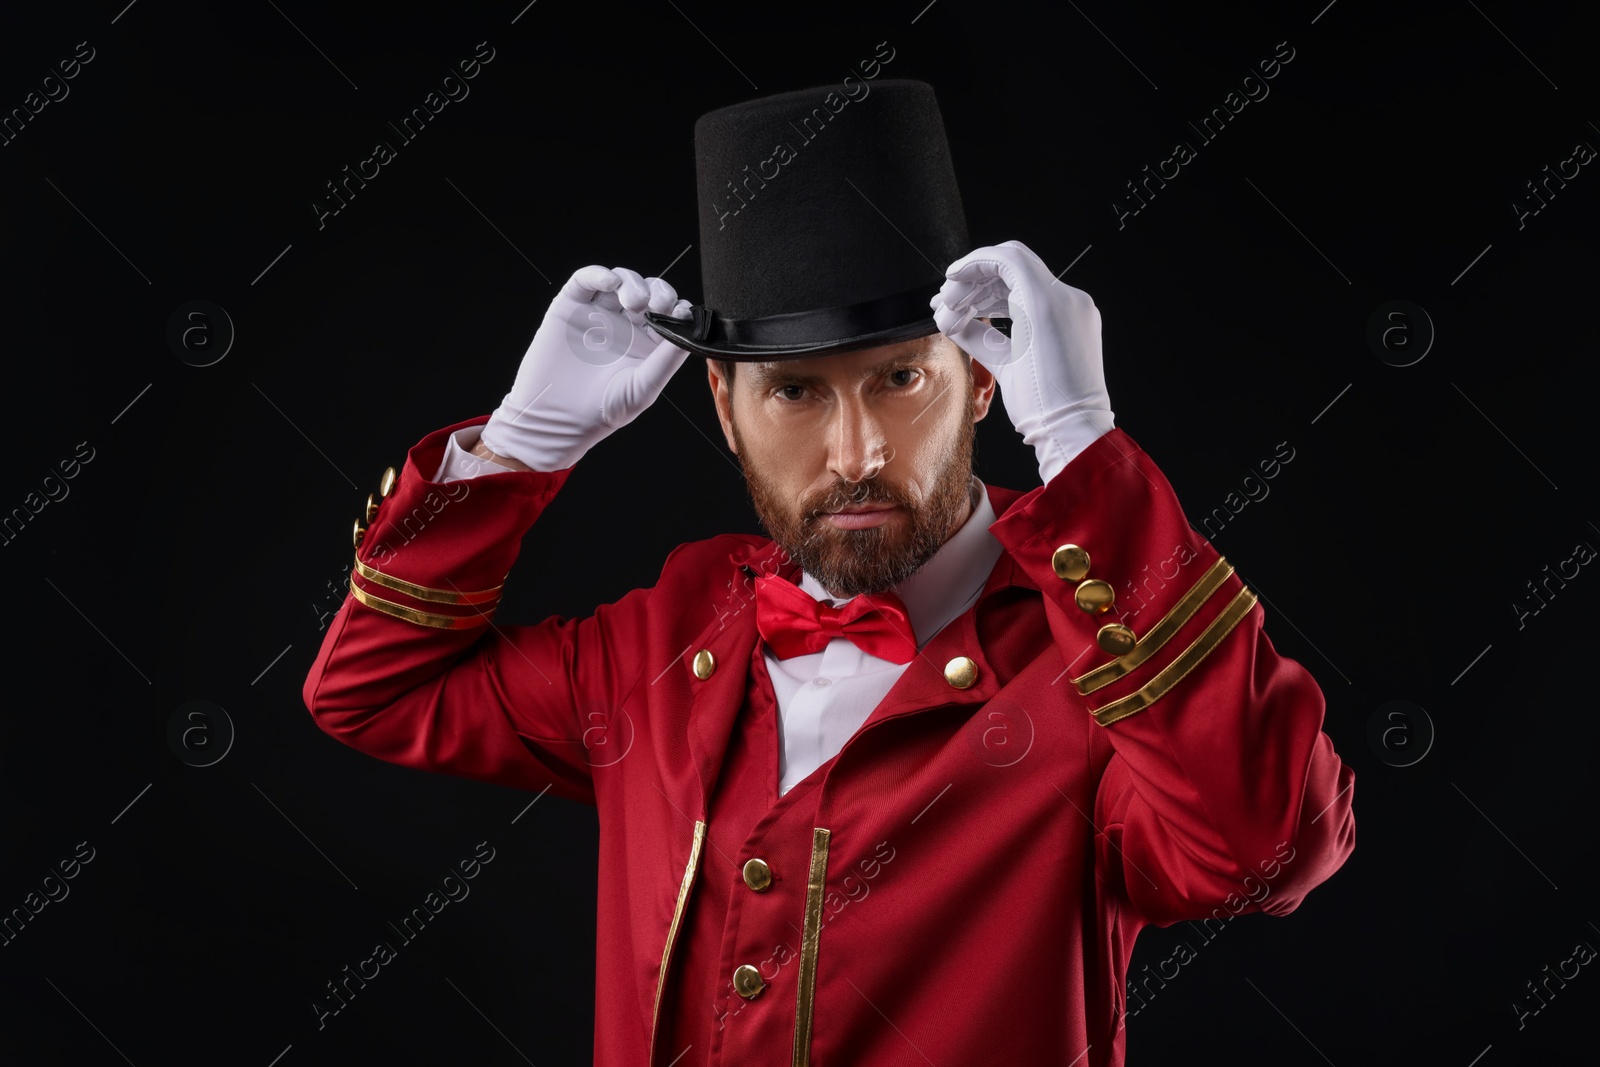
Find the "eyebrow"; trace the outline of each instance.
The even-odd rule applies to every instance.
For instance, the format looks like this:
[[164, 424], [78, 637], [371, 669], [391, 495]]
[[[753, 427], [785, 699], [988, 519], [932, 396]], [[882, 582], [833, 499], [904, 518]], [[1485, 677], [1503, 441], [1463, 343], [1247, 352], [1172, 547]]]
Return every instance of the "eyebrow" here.
[[[816, 374], [805, 374], [783, 368], [798, 360], [779, 363], [755, 363], [752, 368], [752, 377], [759, 388], [778, 384], [819, 385], [824, 381], [824, 376]], [[913, 352], [889, 358], [867, 368], [860, 373], [859, 380], [864, 380], [899, 369], [924, 364], [932, 357], [934, 350], [930, 347], [923, 347]]]

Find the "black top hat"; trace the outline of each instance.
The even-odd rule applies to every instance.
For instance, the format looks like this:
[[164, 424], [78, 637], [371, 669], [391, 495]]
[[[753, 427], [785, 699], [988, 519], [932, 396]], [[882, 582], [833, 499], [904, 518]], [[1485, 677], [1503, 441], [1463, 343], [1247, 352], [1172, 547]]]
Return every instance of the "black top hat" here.
[[659, 333], [693, 353], [734, 361], [767, 361], [812, 356], [903, 341], [936, 332], [928, 302], [943, 283], [945, 267], [968, 251], [966, 223], [940, 112], [931, 85], [908, 79], [863, 80], [852, 76], [837, 84], [755, 99], [707, 113], [695, 125], [703, 304], [692, 306], [690, 321], [648, 312], [647, 319]]

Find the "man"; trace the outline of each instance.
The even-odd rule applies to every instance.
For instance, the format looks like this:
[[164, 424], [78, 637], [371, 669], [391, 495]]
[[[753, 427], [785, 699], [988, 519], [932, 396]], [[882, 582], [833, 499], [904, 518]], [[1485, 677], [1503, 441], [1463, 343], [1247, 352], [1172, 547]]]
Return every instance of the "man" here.
[[[1254, 595], [1185, 518], [1161, 471], [1113, 421], [1103, 376], [1098, 309], [1017, 241], [970, 250], [937, 105], [923, 82], [879, 81], [847, 111], [826, 87], [751, 101], [704, 115], [696, 126], [705, 304], [692, 306], [660, 279], [595, 266], [577, 270], [551, 305], [497, 411], [426, 437], [369, 502], [350, 591], [304, 687], [308, 707], [328, 734], [389, 762], [555, 793], [600, 808], [595, 1061], [599, 1065], [989, 1063], [1120, 1064], [1132, 942], [1143, 925], [1292, 911], [1353, 849], [1352, 777], [1321, 730], [1323, 697], [1306, 670], [1272, 650]], [[730, 534], [677, 547], [657, 581], [582, 619], [487, 627], [522, 537], [584, 454], [653, 401], [690, 351], [703, 356], [718, 417], [770, 539]], [[1007, 415], [1038, 456], [1042, 485], [1026, 493], [982, 484], [972, 474], [972, 433], [998, 391]], [[733, 220], [722, 179], [774, 143], [790, 151], [780, 176], [754, 186]]]

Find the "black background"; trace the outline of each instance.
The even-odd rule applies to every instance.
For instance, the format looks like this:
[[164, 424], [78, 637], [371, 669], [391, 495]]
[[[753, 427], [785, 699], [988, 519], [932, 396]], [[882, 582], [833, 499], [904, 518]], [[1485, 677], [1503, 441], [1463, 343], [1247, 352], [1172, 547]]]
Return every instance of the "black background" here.
[[[7, 11], [0, 30], [0, 108], [9, 113], [85, 40], [95, 57], [0, 153], [7, 440], [0, 515], [24, 506], [83, 441], [94, 451], [60, 498], [8, 532], [0, 554], [10, 604], [0, 734], [0, 910], [8, 913], [84, 840], [95, 858], [0, 951], [4, 1063], [577, 1063], [593, 1041], [595, 811], [572, 803], [384, 765], [320, 734], [299, 696], [350, 555], [349, 526], [381, 472], [427, 431], [492, 409], [560, 281], [584, 264], [627, 265], [699, 298], [691, 122], [703, 111], [755, 95], [840, 80], [886, 40], [895, 52], [883, 75], [929, 79], [940, 94], [975, 244], [1021, 239], [1101, 307], [1108, 383], [1119, 422], [1161, 463], [1197, 523], [1284, 441], [1295, 457], [1213, 540], [1265, 599], [1274, 642], [1311, 669], [1328, 695], [1326, 729], [1357, 774], [1358, 849], [1291, 917], [1234, 922], [1127, 1024], [1132, 1064], [1215, 1056], [1286, 1063], [1535, 1063], [1590, 1048], [1600, 980], [1588, 966], [1519, 1029], [1513, 999], [1582, 941], [1600, 946], [1594, 869], [1594, 646], [1600, 579], [1589, 565], [1518, 625], [1525, 584], [1600, 537], [1592, 483], [1596, 183], [1591, 164], [1520, 227], [1511, 203], [1580, 141], [1600, 146], [1592, 37], [1578, 5], [1359, 2], [1213, 5], [747, 4], [315, 4], [114, 2]], [[527, 542], [500, 620], [580, 615], [654, 579], [673, 545], [756, 524], [708, 403], [701, 362], [689, 360], [656, 406], [588, 455]], [[309, 1003], [482, 840], [496, 851], [463, 899], [320, 1031]], [[320, 229], [310, 203], [483, 40], [495, 57], [414, 142]], [[168, 317], [191, 299], [224, 307], [237, 335], [221, 362], [195, 368], [166, 342]], [[222, 706], [237, 734], [220, 763], [188, 766], [166, 736], [174, 710], [196, 698]], [[1424, 707], [1437, 735], [1419, 763], [1396, 768], [1368, 741], [1369, 719], [1392, 699]], [[1015, 488], [1036, 485], [1034, 461], [998, 409], [979, 430], [979, 476]], [[1437, 339], [1384, 360], [1365, 340], [1370, 315], [1391, 299], [1425, 307]], [[1189, 129], [1284, 40], [1295, 55], [1211, 144]], [[1182, 140], [1199, 155], [1120, 228], [1111, 203]], [[1195, 935], [1177, 927], [1141, 938], [1135, 970]], [[1425, 743], [1415, 715], [1391, 741], [1391, 763]]]

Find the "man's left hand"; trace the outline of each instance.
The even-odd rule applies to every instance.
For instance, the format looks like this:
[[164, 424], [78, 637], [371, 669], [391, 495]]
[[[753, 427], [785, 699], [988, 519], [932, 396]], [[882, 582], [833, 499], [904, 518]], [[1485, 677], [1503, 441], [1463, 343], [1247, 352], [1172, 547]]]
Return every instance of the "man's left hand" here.
[[[1089, 294], [1058, 281], [1036, 254], [1015, 239], [995, 246], [980, 247], [950, 265], [939, 293], [930, 301], [938, 328], [995, 375], [1008, 416], [1037, 455], [1042, 479], [1046, 483], [1114, 423], [1104, 378], [1100, 314]], [[1012, 319], [1010, 339], [981, 319], [999, 314]]]

